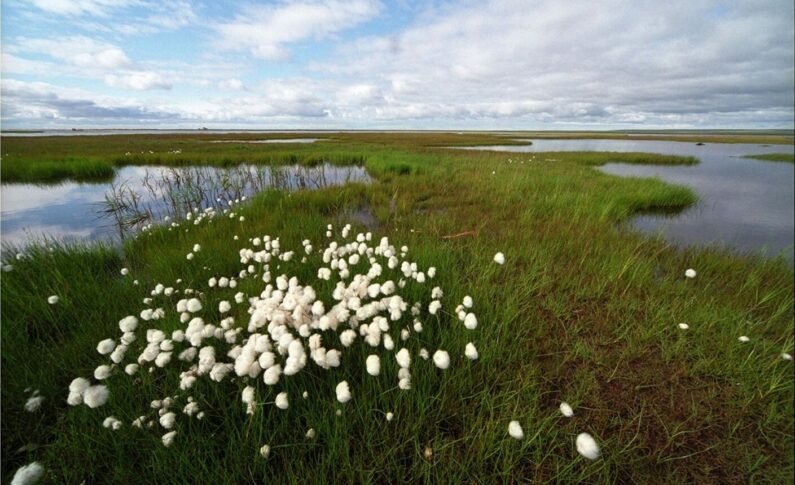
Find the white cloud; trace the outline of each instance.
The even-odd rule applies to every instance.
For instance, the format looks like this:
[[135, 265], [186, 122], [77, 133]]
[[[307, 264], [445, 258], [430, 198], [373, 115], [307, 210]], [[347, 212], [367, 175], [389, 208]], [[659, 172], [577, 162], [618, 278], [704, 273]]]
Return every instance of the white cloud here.
[[107, 85], [115, 87], [119, 87], [137, 90], [166, 89], [171, 89], [172, 85], [168, 81], [164, 79], [157, 73], [148, 71], [142, 72], [134, 72], [118, 75], [110, 74], [105, 76], [104, 80]]
[[383, 99], [383, 96], [380, 90], [377, 86], [370, 84], [354, 84], [352, 85], [343, 87], [337, 91], [336, 96], [338, 102], [344, 105], [352, 105], [373, 103]]
[[447, 5], [421, 13], [413, 25], [395, 34], [359, 39], [325, 62], [314, 66], [319, 71], [365, 84], [382, 86], [384, 97], [373, 97], [368, 105], [345, 114], [363, 119], [515, 119], [517, 123], [580, 122], [584, 124], [604, 124], [642, 119], [647, 122], [709, 123], [716, 113], [735, 113], [739, 122], [747, 109], [765, 113], [761, 117], [791, 124], [793, 97], [793, 50], [792, 3], [782, 1], [761, 6], [753, 1], [726, 4], [705, 0], [683, 3], [642, 1], [629, 5], [618, 0], [572, 2], [500, 0], [490, 2]]
[[229, 79], [225, 79], [218, 82], [218, 89], [225, 91], [239, 91], [245, 88], [241, 80], [234, 78]]
[[[185, 0], [159, 4], [151, 0], [56, 2], [37, 2], [50, 16], [27, 6], [25, 12], [49, 18], [39, 29], [18, 28], [20, 16], [4, 34], [12, 40], [3, 44], [2, 73], [23, 75], [60, 84], [60, 77], [86, 79], [118, 89], [119, 99], [18, 86], [11, 101], [3, 100], [3, 117], [12, 112], [18, 121], [24, 112], [34, 117], [56, 112], [58, 121], [96, 111], [105, 120], [151, 120], [154, 115], [164, 123], [199, 121], [244, 124], [293, 123], [306, 126], [523, 128], [655, 126], [781, 127], [793, 125], [794, 82], [793, 3], [787, 0], [722, 2], [718, 0], [678, 0], [673, 2], [605, 0], [598, 1], [504, 0], [441, 3], [409, 9], [415, 19], [405, 26], [390, 18], [374, 26], [385, 32], [349, 41], [342, 33], [377, 17], [383, 6], [375, 0], [286, 0], [241, 8], [233, 17], [220, 20], [197, 15], [221, 10], [206, 4], [195, 8]], [[135, 52], [120, 37], [177, 28], [194, 25], [187, 47], [185, 36], [173, 47], [165, 43], [155, 59], [130, 59]], [[325, 54], [322, 62], [293, 61], [278, 66], [229, 51], [246, 52], [264, 60], [285, 59], [296, 46]], [[150, 96], [134, 105], [126, 105], [126, 96]], [[62, 34], [75, 29], [93, 30], [92, 36]], [[44, 34], [57, 21], [71, 27]], [[166, 98], [143, 90], [170, 89]]]
[[250, 6], [231, 21], [222, 23], [215, 28], [220, 35], [219, 45], [224, 49], [235, 50], [247, 49], [256, 57], [269, 60], [284, 59], [290, 56], [286, 46], [309, 38], [322, 39], [355, 26], [374, 17], [380, 11], [380, 4], [373, 0], [328, 0], [316, 1], [307, 0], [286, 2], [273, 6]]
[[94, 53], [83, 53], [73, 57], [76, 64], [87, 67], [94, 67], [98, 66], [102, 68], [113, 69], [123, 68], [131, 66], [132, 62], [123, 51], [117, 48], [110, 48]]
[[26, 82], [9, 79], [2, 79], [2, 118], [4, 122], [17, 122], [40, 123], [44, 121], [63, 121], [70, 122], [87, 120], [93, 122], [110, 122], [129, 121], [144, 122], [148, 120], [161, 120], [178, 118], [178, 114], [166, 110], [154, 109], [131, 98], [121, 100], [78, 89], [68, 89], [41, 82]]
[[99, 41], [85, 36], [71, 36], [67, 37], [59, 37], [47, 39], [43, 38], [17, 38], [9, 49], [12, 52], [42, 54], [54, 59], [60, 60], [76, 66], [94, 68], [115, 69], [132, 67], [132, 62], [122, 50], [116, 46], [103, 41]]
[[134, 0], [31, 0], [31, 3], [43, 11], [55, 14], [74, 16], [86, 15], [103, 16], [107, 15], [111, 10], [136, 4], [141, 2]]

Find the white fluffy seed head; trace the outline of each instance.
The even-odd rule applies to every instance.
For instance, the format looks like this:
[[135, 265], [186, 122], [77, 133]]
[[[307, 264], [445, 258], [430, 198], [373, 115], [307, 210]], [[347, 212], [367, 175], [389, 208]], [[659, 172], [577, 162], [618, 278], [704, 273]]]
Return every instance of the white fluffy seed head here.
[[505, 257], [503, 253], [501, 252], [497, 252], [499, 253], [496, 253], [493, 259], [496, 264], [503, 265], [505, 262]]
[[270, 446], [267, 443], [260, 448], [260, 454], [263, 458], [267, 459], [269, 457], [271, 450]]
[[445, 370], [449, 367], [450, 363], [450, 358], [448, 352], [441, 350], [437, 350], [433, 355], [433, 361], [436, 367], [440, 369]]
[[134, 316], [130, 315], [130, 316], [125, 317], [119, 321], [119, 327], [121, 331], [125, 333], [129, 332], [133, 332], [136, 328], [138, 324], [138, 319]]
[[593, 460], [600, 456], [599, 446], [591, 435], [587, 433], [580, 433], [576, 439], [576, 446], [578, 453], [579, 453], [586, 458]]
[[686, 330], [689, 329], [689, 325], [686, 323], [679, 323], [678, 326], [678, 328], [682, 330]]
[[398, 365], [402, 368], [409, 368], [411, 361], [410, 354], [407, 348], [402, 348], [396, 353], [396, 358]]
[[471, 342], [466, 345], [465, 350], [465, 356], [470, 360], [477, 360], [479, 356], [478, 353], [477, 349], [474, 344]]
[[746, 336], [740, 336], [738, 339], [740, 342], [745, 343], [750, 341], [750, 338]]
[[467, 329], [472, 330], [476, 329], [478, 324], [477, 318], [474, 313], [469, 312], [471, 313], [467, 313], [464, 319], [464, 325]]
[[15, 473], [11, 481], [11, 485], [32, 485], [38, 482], [44, 476], [44, 468], [37, 462], [33, 462], [19, 468]]
[[283, 391], [276, 396], [275, 400], [275, 404], [278, 408], [283, 410], [289, 408], [288, 393]]
[[59, 302], [59, 298], [57, 295], [53, 295], [47, 298], [47, 302], [52, 305], [56, 304]]
[[508, 428], [508, 432], [511, 437], [515, 439], [520, 440], [524, 438], [524, 433], [522, 428], [519, 422], [514, 420], [510, 422]]
[[161, 439], [164, 446], [166, 447], [170, 447], [173, 443], [174, 440], [177, 433], [176, 429], [167, 433], [163, 435]]
[[380, 359], [378, 355], [372, 354], [367, 357], [366, 362], [366, 369], [368, 374], [372, 376], [378, 376], [380, 373]]
[[24, 406], [25, 411], [30, 412], [34, 412], [38, 411], [41, 405], [44, 400], [44, 396], [38, 395], [33, 395], [27, 400]]
[[685, 271], [685, 277], [691, 279], [696, 277], [697, 276], [697, 272], [694, 269], [690, 268]]
[[568, 418], [568, 417], [572, 417], [574, 414], [572, 407], [567, 403], [565, 402], [561, 402], [560, 406], [560, 410], [563, 415], [564, 416]]
[[103, 385], [95, 385], [87, 388], [83, 393], [83, 400], [91, 409], [99, 407], [105, 404], [109, 396], [109, 391], [107, 387]]
[[186, 308], [188, 312], [193, 313], [200, 311], [202, 309], [202, 305], [200, 301], [196, 298], [193, 298], [187, 301], [187, 303]]
[[103, 340], [99, 342], [96, 349], [98, 353], [102, 355], [106, 355], [110, 353], [115, 349], [116, 345], [115, 341], [109, 338]]
[[349, 385], [348, 385], [347, 381], [342, 381], [337, 385], [335, 390], [337, 399], [340, 403], [344, 404], [350, 401], [352, 396]]

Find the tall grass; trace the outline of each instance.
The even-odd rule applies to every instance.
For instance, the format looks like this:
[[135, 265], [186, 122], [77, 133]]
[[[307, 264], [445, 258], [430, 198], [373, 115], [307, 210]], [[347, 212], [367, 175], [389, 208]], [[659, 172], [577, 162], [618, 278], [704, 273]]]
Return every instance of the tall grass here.
[[782, 162], [791, 163], [795, 163], [795, 155], [788, 153], [768, 153], [766, 154], [751, 155], [747, 155], [743, 158], [748, 158], [760, 160]]
[[[2, 468], [6, 481], [21, 463], [42, 460], [52, 481], [66, 483], [246, 483], [250, 482], [377, 483], [389, 482], [508, 483], [521, 481], [679, 483], [788, 482], [793, 473], [793, 366], [779, 355], [793, 350], [793, 272], [783, 261], [741, 257], [717, 248], [677, 249], [662, 241], [620, 229], [618, 223], [640, 209], [686, 206], [694, 201], [693, 192], [652, 179], [615, 178], [591, 167], [609, 161], [648, 163], [652, 158], [631, 154], [562, 153], [528, 162], [503, 154], [444, 150], [410, 142], [408, 135], [367, 134], [353, 141], [338, 140], [328, 153], [359, 155], [378, 183], [292, 193], [265, 191], [240, 210], [247, 222], [222, 218], [184, 232], [162, 228], [125, 243], [120, 252], [106, 247], [56, 247], [54, 252], [34, 249], [8, 273], [2, 273]], [[240, 268], [236, 252], [250, 236], [280, 235], [285, 247], [300, 247], [301, 239], [323, 242], [326, 223], [345, 223], [345, 214], [366, 205], [380, 222], [374, 233], [410, 247], [410, 260], [440, 268], [436, 283], [445, 288], [444, 310], [449, 311], [467, 294], [473, 296], [480, 325], [471, 335], [456, 331], [454, 318], [432, 337], [451, 349], [461, 348], [471, 337], [481, 354], [475, 365], [461, 365], [455, 353], [453, 367], [444, 373], [420, 365], [412, 369], [415, 389], [400, 393], [389, 378], [363, 378], [359, 354], [343, 365], [358, 392], [339, 418], [335, 414], [332, 377], [310, 369], [295, 385], [318, 397], [281, 414], [269, 411], [248, 418], [239, 402], [240, 381], [201, 390], [208, 416], [183, 427], [173, 448], [163, 448], [157, 432], [125, 427], [117, 433], [101, 428], [101, 419], [111, 414], [129, 423], [149, 400], [173, 392], [176, 376], [168, 370], [163, 378], [111, 379], [112, 400], [98, 411], [65, 406], [66, 389], [72, 377], [90, 374], [99, 362], [95, 343], [116, 333], [117, 320], [142, 308], [141, 301], [156, 283], [172, 284], [178, 278], [201, 290], [210, 274], [234, 273]], [[602, 447], [603, 457], [592, 463], [576, 455], [574, 439], [579, 432], [593, 433]], [[39, 388], [46, 398], [40, 414], [24, 413], [25, 387]], [[507, 423], [519, 419], [528, 438], [518, 442], [507, 436]], [[556, 409], [562, 399], [574, 405], [575, 417], [565, 420]], [[195, 242], [203, 246], [200, 258], [188, 262], [184, 255]], [[255, 451], [267, 441], [275, 448], [266, 462]], [[286, 266], [304, 281], [318, 284], [313, 274]], [[319, 432], [316, 441], [303, 440], [301, 432], [311, 426]], [[497, 250], [507, 254], [505, 267], [490, 261]], [[689, 266], [698, 269], [699, 277], [687, 281], [682, 274]], [[63, 296], [58, 307], [45, 303], [50, 293]], [[654, 156], [654, 162], [680, 163], [684, 160]], [[391, 424], [382, 417], [387, 410], [397, 415]], [[130, 278], [118, 275], [122, 265], [131, 269]], [[691, 324], [687, 333], [676, 328], [679, 321]], [[738, 343], [739, 335], [750, 335], [751, 343]]]

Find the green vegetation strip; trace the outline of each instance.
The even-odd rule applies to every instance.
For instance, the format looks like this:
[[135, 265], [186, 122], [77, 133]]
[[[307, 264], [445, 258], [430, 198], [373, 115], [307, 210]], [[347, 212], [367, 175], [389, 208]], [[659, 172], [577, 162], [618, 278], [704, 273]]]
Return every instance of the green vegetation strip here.
[[[639, 210], [686, 206], [696, 199], [691, 191], [655, 180], [613, 177], [590, 167], [611, 161], [641, 163], [693, 163], [687, 159], [656, 155], [572, 153], [510, 155], [432, 148], [462, 141], [485, 141], [477, 136], [372, 133], [340, 136], [318, 145], [285, 147], [213, 144], [187, 136], [3, 139], [3, 166], [40, 159], [63, 161], [72, 156], [125, 162], [125, 152], [137, 153], [134, 163], [220, 163], [325, 160], [361, 160], [377, 181], [315, 191], [262, 193], [239, 208], [240, 218], [219, 218], [186, 231], [158, 228], [117, 248], [76, 245], [23, 249], [27, 256], [18, 262], [6, 246], [4, 263], [14, 268], [2, 274], [2, 476], [6, 482], [20, 465], [36, 460], [44, 464], [50, 481], [58, 483], [381, 483], [388, 482], [471, 483], [550, 482], [723, 483], [752, 482], [787, 483], [793, 474], [793, 367], [780, 354], [793, 352], [793, 272], [784, 262], [741, 257], [713, 249], [675, 249], [664, 242], [619, 229], [620, 222]], [[290, 384], [310, 391], [306, 403], [291, 393], [291, 409], [282, 412], [269, 404], [249, 416], [239, 398], [245, 382], [199, 383], [194, 393], [206, 415], [201, 421], [180, 415], [180, 432], [171, 448], [162, 446], [163, 429], [136, 429], [129, 424], [151, 400], [174, 394], [180, 376], [173, 365], [132, 379], [118, 372], [105, 381], [113, 393], [105, 407], [67, 406], [68, 385], [75, 376], [90, 376], [105, 359], [94, 351], [99, 341], [117, 335], [120, 318], [140, 312], [157, 282], [208, 291], [208, 277], [235, 273], [241, 267], [237, 250], [261, 235], [279, 236], [285, 248], [300, 249], [303, 238], [322, 248], [327, 224], [354, 223], [353, 235], [362, 229], [351, 215], [369, 210], [379, 223], [373, 234], [410, 247], [408, 259], [439, 270], [434, 282], [446, 290], [438, 323], [423, 314], [432, 344], [449, 348], [453, 364], [446, 372], [422, 363], [412, 364], [413, 390], [399, 391], [393, 373], [375, 378], [363, 373], [365, 353], [352, 353], [348, 365], [332, 372], [308, 367]], [[467, 335], [452, 312], [465, 295], [472, 295], [480, 325]], [[603, 453], [596, 461], [586, 460], [575, 451], [575, 437], [585, 431], [595, 437]], [[355, 396], [337, 417], [333, 386], [346, 378]], [[298, 275], [303, 283], [318, 284], [315, 274], [283, 262], [280, 272]], [[29, 386], [46, 398], [35, 414], [24, 411]], [[468, 339], [477, 344], [479, 359], [469, 364], [461, 354]], [[516, 419], [525, 431], [523, 441], [508, 436], [508, 424]], [[125, 423], [117, 432], [102, 427], [102, 420], [111, 414]], [[564, 419], [557, 408], [563, 400], [573, 405], [574, 417]], [[142, 328], [179, 326], [172, 313], [166, 320]], [[263, 288], [250, 280], [240, 290], [254, 295]], [[207, 308], [205, 318], [218, 324], [217, 308]], [[236, 325], [247, 326], [249, 315], [235, 312]], [[257, 452], [265, 442], [273, 447], [267, 460]], [[503, 267], [491, 261], [497, 250], [506, 254]], [[185, 256], [197, 242], [203, 249], [190, 261]], [[310, 441], [302, 436], [310, 426], [318, 434]], [[693, 267], [699, 276], [686, 280], [684, 270]], [[61, 297], [56, 306], [46, 303], [50, 294]]]
[[791, 163], [795, 163], [795, 155], [786, 153], [768, 153], [766, 154], [751, 155], [747, 155], [743, 158], [748, 158], [760, 160], [782, 162]]

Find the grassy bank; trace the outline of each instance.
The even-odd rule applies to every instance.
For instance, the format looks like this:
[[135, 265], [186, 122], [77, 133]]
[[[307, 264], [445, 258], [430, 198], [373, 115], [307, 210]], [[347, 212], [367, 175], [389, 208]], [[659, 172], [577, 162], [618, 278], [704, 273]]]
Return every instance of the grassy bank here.
[[748, 155], [743, 158], [748, 158], [760, 160], [782, 162], [791, 163], [795, 163], [795, 155], [786, 153], [766, 153], [768, 154]]
[[[314, 135], [320, 141], [308, 144], [259, 144], [245, 143], [255, 140], [306, 138], [308, 134], [254, 134], [250, 133], [222, 134], [160, 135], [156, 136], [136, 135], [26, 137], [2, 137], [0, 141], [3, 157], [0, 166], [0, 178], [6, 182], [52, 182], [69, 178], [82, 181], [105, 180], [112, 176], [113, 168], [129, 165], [197, 165], [228, 166], [246, 163], [275, 164], [314, 164], [322, 162], [345, 164], [359, 164], [374, 153], [389, 150], [420, 152], [442, 152], [444, 147], [524, 144], [500, 134], [437, 132], [422, 133], [402, 132], [395, 133], [360, 132]], [[635, 163], [695, 163], [694, 158], [686, 162], [671, 157], [642, 154]], [[408, 162], [400, 170], [416, 170]]]
[[774, 130], [770, 132], [749, 130], [694, 130], [690, 131], [673, 131], [656, 133], [650, 132], [590, 132], [586, 131], [538, 132], [511, 133], [511, 137], [527, 137], [543, 139], [601, 139], [624, 140], [646, 140], [669, 141], [706, 144], [711, 143], [726, 143], [735, 144], [740, 143], [774, 145], [778, 144], [791, 145], [795, 142], [795, 138], [790, 130]]
[[[31, 159], [56, 151], [63, 156], [121, 157], [133, 145], [145, 150], [137, 164], [180, 146], [186, 161], [194, 153], [206, 162], [287, 156], [361, 160], [377, 182], [309, 192], [261, 194], [237, 210], [236, 216], [170, 231], [163, 227], [125, 244], [122, 252], [112, 248], [56, 247], [53, 251], [26, 249], [27, 256], [2, 275], [2, 475], [7, 481], [19, 465], [38, 459], [54, 483], [428, 482], [475, 483], [528, 481], [678, 483], [787, 482], [793, 474], [793, 366], [779, 354], [793, 351], [793, 272], [783, 262], [740, 257], [714, 249], [676, 249], [664, 242], [619, 229], [619, 223], [638, 210], [686, 206], [694, 201], [693, 192], [655, 180], [612, 177], [591, 167], [611, 161], [639, 163], [693, 163], [687, 159], [639, 154], [554, 153], [540, 155], [453, 151], [434, 147], [473, 143], [475, 135], [370, 134], [340, 137], [320, 145], [282, 147], [209, 144], [179, 136], [21, 141], [3, 146], [4, 157]], [[322, 248], [327, 223], [335, 224], [334, 240], [342, 241], [338, 228], [363, 210], [379, 222], [373, 237], [388, 236], [395, 245], [409, 245], [408, 260], [439, 269], [433, 284], [444, 288], [443, 311], [438, 317], [421, 314], [427, 348], [448, 347], [454, 364], [444, 372], [412, 354], [412, 391], [397, 390], [393, 354], [383, 351], [384, 371], [377, 379], [362, 372], [365, 349], [351, 351], [340, 368], [327, 372], [311, 365], [287, 383], [291, 409], [281, 412], [269, 404], [249, 416], [240, 401], [241, 379], [210, 385], [202, 380], [193, 394], [207, 414], [201, 421], [180, 416], [180, 433], [170, 449], [161, 444], [162, 428], [137, 429], [128, 425], [154, 400], [176, 392], [180, 371], [173, 365], [131, 378], [118, 371], [106, 381], [112, 393], [108, 404], [96, 410], [65, 404], [71, 378], [90, 375], [106, 359], [96, 353], [97, 341], [118, 335], [118, 320], [140, 312], [155, 283], [231, 298], [236, 290], [256, 296], [265, 284], [248, 278], [236, 289], [209, 289], [208, 277], [237, 274], [241, 267], [237, 250], [251, 245], [247, 239], [267, 234], [280, 237], [285, 248], [300, 250], [303, 238]], [[465, 295], [472, 295], [480, 324], [475, 331], [464, 331], [452, 311]], [[573, 441], [579, 432], [592, 433], [603, 450], [595, 462], [578, 456]], [[332, 287], [294, 260], [278, 269], [320, 289]], [[170, 311], [163, 321], [146, 323], [143, 328], [181, 328], [173, 308], [177, 298], [157, 297], [154, 304]], [[334, 401], [334, 385], [344, 378], [351, 383], [355, 398], [343, 407]], [[38, 413], [24, 412], [28, 386], [40, 390], [46, 399]], [[518, 442], [506, 434], [509, 421], [520, 420], [527, 438]], [[478, 361], [463, 359], [463, 345], [471, 340], [478, 346]], [[103, 428], [101, 423], [110, 414], [125, 422], [118, 432]], [[562, 400], [573, 404], [575, 417], [563, 418], [557, 409]], [[249, 315], [235, 306], [236, 325], [247, 326]], [[266, 461], [257, 452], [266, 441], [274, 448]], [[221, 317], [213, 306], [202, 314], [216, 324]], [[491, 262], [497, 250], [507, 255], [504, 267]], [[202, 248], [191, 261], [185, 256], [197, 242]], [[699, 270], [696, 279], [683, 278], [689, 267]], [[310, 426], [318, 433], [312, 441], [302, 436]], [[46, 303], [53, 293], [61, 297], [57, 306]], [[124, 362], [135, 361], [142, 343]]]

